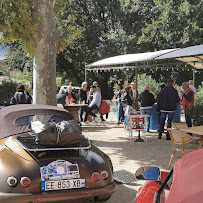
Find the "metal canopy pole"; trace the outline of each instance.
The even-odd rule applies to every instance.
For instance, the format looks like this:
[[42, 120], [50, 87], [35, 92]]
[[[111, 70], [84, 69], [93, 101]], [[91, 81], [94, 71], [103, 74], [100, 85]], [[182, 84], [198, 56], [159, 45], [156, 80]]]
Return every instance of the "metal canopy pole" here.
[[85, 66], [85, 82], [87, 82], [87, 71]]
[[135, 77], [136, 81], [135, 79], [136, 87], [136, 98], [135, 103], [136, 107], [136, 111], [138, 111], [138, 97], [137, 93], [138, 93], [137, 85], [138, 73], [138, 69], [136, 64], [135, 67]]
[[194, 68], [193, 70], [193, 86], [195, 86], [195, 74], [196, 70]]
[[[138, 108], [138, 90], [137, 86], [138, 82], [137, 84], [138, 76], [138, 66], [139, 65], [135, 64], [135, 76], [136, 90], [136, 101], [135, 99], [136, 111], [140, 110]], [[145, 141], [141, 138], [140, 134], [140, 130], [138, 130], [138, 136], [136, 140], [134, 141], [137, 142], [143, 142]]]

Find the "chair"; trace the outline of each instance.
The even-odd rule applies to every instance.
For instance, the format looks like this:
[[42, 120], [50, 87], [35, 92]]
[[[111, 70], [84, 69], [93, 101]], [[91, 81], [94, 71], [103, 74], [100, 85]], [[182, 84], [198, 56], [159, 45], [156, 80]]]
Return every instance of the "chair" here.
[[[136, 142], [143, 142], [143, 141], [147, 143], [147, 139], [146, 135], [147, 131], [147, 125], [148, 119], [146, 118], [150, 116], [146, 115], [136, 114], [130, 114], [130, 116], [128, 116], [129, 130], [129, 135], [131, 145], [132, 143], [132, 134], [133, 130], [137, 130], [138, 132], [138, 139], [137, 137]], [[144, 139], [141, 139], [140, 135], [140, 131], [142, 131], [142, 134]]]
[[[191, 151], [197, 150], [201, 148], [203, 144], [203, 140], [199, 137], [192, 136], [182, 131], [177, 129], [173, 129], [169, 128], [168, 130], [170, 135], [172, 144], [173, 150], [169, 163], [169, 165], [168, 167], [170, 168], [173, 158], [182, 158], [185, 154], [186, 153], [193, 152]], [[194, 148], [195, 147], [189, 149], [185, 149], [185, 145], [192, 142], [192, 141], [196, 140], [199, 141], [199, 145], [198, 146]], [[180, 153], [180, 156], [174, 156], [178, 153]], [[177, 148], [177, 146], [181, 146], [181, 148]]]
[[99, 122], [100, 123], [105, 126], [106, 126], [105, 123], [101, 118], [102, 113], [101, 112], [99, 108], [98, 109], [94, 109], [93, 111], [96, 116], [97, 117], [92, 117], [94, 124], [95, 122], [95, 128]]
[[176, 129], [187, 128], [189, 127], [187, 125], [186, 122], [174, 123], [173, 121], [172, 126], [172, 128]]

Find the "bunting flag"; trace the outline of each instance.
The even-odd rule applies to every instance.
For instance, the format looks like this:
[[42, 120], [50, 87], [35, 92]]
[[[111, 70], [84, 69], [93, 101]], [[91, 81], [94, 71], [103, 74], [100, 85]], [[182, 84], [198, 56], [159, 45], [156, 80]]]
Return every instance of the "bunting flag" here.
[[111, 67], [93, 68], [85, 69], [85, 72], [91, 72], [96, 73], [101, 72], [99, 73], [106, 72], [104, 73], [109, 72], [121, 72], [128, 71], [126, 72], [135, 71], [137, 69], [138, 73], [140, 71], [144, 72], [149, 71], [154, 72], [152, 71], [157, 71], [159, 70], [168, 72], [171, 71], [179, 71], [177, 72], [184, 71], [188, 71], [186, 72], [192, 71], [196, 71], [194, 72], [200, 74], [201, 71], [197, 70], [193, 68], [188, 68], [188, 65], [186, 64], [177, 64], [177, 65], [170, 66], [172, 65], [166, 66], [151, 66], [141, 67], [141, 66], [136, 68], [131, 66], [132, 67], [117, 67], [115, 68]]

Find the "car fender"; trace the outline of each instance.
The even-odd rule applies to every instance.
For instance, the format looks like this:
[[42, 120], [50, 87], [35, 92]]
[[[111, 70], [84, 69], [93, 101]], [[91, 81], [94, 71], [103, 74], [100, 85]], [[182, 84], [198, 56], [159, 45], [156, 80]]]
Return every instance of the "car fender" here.
[[[135, 201], [135, 203], [153, 203], [154, 195], [157, 192], [161, 185], [162, 184], [161, 181], [146, 181], [146, 183], [138, 190], [137, 197]], [[163, 191], [161, 195], [162, 203], [166, 202], [165, 201], [165, 192]]]

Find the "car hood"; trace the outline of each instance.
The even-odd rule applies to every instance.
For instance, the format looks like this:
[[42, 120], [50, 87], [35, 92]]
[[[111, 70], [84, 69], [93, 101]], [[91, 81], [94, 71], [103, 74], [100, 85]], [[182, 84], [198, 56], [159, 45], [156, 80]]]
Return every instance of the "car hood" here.
[[203, 196], [203, 183], [202, 185], [203, 175], [202, 171], [203, 165], [203, 149], [201, 149], [190, 153], [177, 161], [174, 166], [173, 182], [170, 191], [169, 195], [167, 199], [166, 203], [174, 202], [185, 203], [189, 203], [193, 202], [198, 203], [202, 202]]

